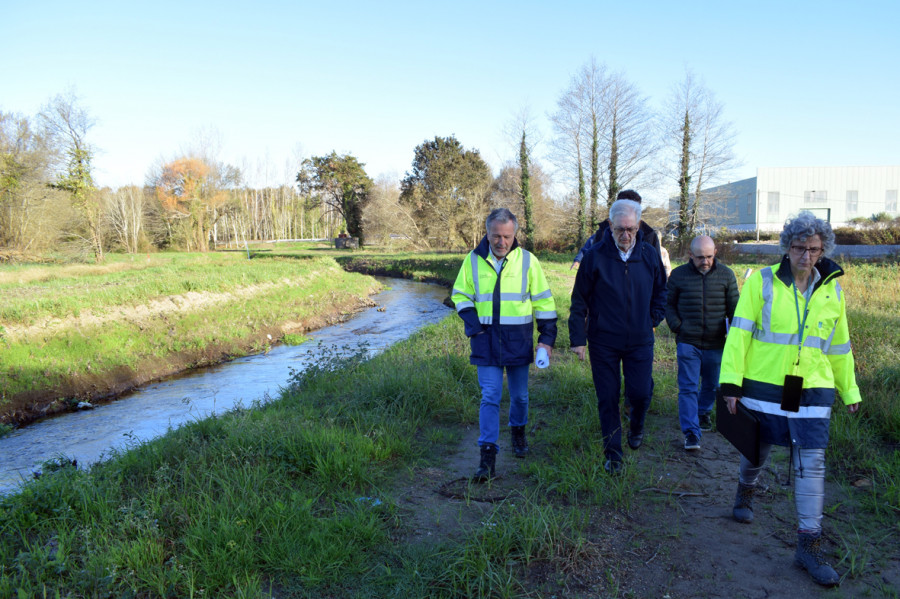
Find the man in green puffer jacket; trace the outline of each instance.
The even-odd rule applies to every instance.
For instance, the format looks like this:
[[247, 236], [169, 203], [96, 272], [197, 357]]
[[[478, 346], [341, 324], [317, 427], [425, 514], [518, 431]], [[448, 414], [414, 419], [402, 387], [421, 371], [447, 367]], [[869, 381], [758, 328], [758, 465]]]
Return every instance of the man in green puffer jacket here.
[[711, 413], [713, 408], [726, 334], [726, 319], [732, 319], [739, 297], [738, 287], [733, 271], [717, 260], [714, 241], [709, 236], [699, 236], [691, 242], [688, 262], [674, 269], [667, 283], [667, 297], [666, 320], [669, 327], [676, 335], [679, 395], [678, 400], [680, 426], [685, 439], [684, 448], [688, 451], [698, 451], [703, 430], [711, 430]]

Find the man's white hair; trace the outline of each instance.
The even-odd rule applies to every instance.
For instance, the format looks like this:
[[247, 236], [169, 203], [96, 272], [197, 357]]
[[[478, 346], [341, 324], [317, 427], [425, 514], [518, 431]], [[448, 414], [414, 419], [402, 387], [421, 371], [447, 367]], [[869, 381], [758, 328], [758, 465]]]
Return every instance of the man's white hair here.
[[630, 212], [634, 214], [636, 223], [640, 223], [642, 211], [641, 208], [641, 204], [632, 200], [623, 199], [617, 200], [611, 205], [609, 212], [609, 219], [611, 224], [614, 224], [619, 216]]

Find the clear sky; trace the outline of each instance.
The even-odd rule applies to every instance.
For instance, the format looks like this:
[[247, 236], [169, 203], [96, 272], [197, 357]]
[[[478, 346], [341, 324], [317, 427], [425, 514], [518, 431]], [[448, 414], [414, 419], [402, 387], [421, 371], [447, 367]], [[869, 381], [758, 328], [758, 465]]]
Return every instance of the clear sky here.
[[374, 179], [383, 173], [400, 179], [410, 167], [415, 147], [426, 139], [454, 134], [466, 148], [478, 149], [495, 172], [516, 153], [501, 131], [525, 105], [535, 115], [545, 141], [534, 150], [541, 163], [551, 132], [547, 117], [574, 75], [592, 56], [613, 71], [622, 71], [657, 108], [688, 68], [718, 97], [737, 132], [735, 149], [743, 163], [730, 180], [754, 176], [758, 166], [840, 166], [900, 164], [900, 2], [765, 1], [757, 2], [454, 1], [450, 2], [251, 2], [93, 2], [0, 0], [0, 110], [34, 116], [52, 96], [72, 88], [97, 122], [88, 139], [97, 149], [95, 180], [102, 185], [142, 184], [153, 165], [176, 157], [205, 131], [215, 131], [220, 143], [219, 159], [242, 167], [251, 183], [272, 183], [292, 180], [299, 157], [336, 152], [356, 155]]

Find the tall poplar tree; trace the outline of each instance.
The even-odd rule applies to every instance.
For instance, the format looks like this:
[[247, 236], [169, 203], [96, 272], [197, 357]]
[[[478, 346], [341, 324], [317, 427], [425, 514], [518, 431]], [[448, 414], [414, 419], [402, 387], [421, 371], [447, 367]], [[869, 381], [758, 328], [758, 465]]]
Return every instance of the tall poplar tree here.
[[524, 245], [528, 251], [534, 251], [534, 231], [533, 208], [533, 201], [531, 191], [529, 168], [529, 152], [526, 143], [526, 133], [523, 129], [521, 140], [519, 156], [520, 170], [521, 193], [524, 207], [525, 240]]

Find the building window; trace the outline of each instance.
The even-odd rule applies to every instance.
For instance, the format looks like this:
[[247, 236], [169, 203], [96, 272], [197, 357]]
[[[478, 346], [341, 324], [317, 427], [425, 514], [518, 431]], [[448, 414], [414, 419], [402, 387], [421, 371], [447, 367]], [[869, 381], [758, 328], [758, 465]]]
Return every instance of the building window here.
[[804, 191], [804, 204], [823, 204], [827, 203], [827, 191], [817, 191]]
[[885, 199], [885, 211], [889, 213], [896, 213], [898, 210], [898, 190], [886, 190]]
[[846, 193], [846, 214], [849, 216], [855, 216], [858, 212], [858, 191], [854, 190], [848, 190]]
[[768, 192], [768, 198], [767, 211], [769, 216], [777, 216], [779, 212], [780, 192]]
[[754, 216], [754, 198], [752, 193], [747, 193], [747, 214], [748, 220]]

